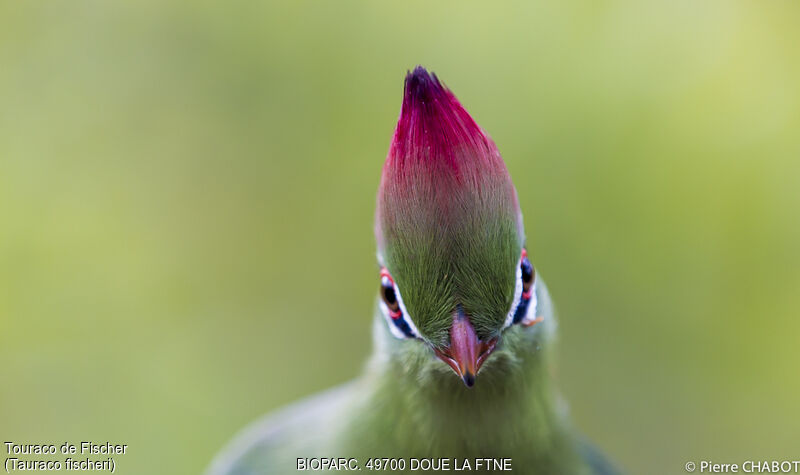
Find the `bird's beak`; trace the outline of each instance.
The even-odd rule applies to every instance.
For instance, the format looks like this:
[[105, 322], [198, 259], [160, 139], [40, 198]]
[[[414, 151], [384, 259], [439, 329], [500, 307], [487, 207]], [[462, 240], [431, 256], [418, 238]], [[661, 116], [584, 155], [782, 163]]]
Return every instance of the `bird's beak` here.
[[442, 349], [436, 348], [434, 350], [437, 356], [451, 367], [463, 381], [467, 387], [472, 387], [475, 382], [475, 377], [482, 364], [495, 348], [497, 341], [497, 337], [485, 342], [479, 339], [467, 315], [459, 309], [453, 316], [453, 322], [450, 332], [450, 346]]

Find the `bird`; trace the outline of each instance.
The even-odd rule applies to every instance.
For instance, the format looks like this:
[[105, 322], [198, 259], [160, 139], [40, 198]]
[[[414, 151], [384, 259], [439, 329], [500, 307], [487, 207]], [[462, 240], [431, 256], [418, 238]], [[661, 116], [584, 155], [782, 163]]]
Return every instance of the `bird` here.
[[406, 74], [400, 114], [381, 174], [377, 197], [374, 230], [377, 246], [377, 297], [372, 322], [373, 352], [360, 376], [351, 382], [306, 399], [257, 420], [232, 440], [211, 462], [208, 475], [283, 474], [308, 469], [373, 469], [402, 473], [446, 463], [450, 470], [468, 467], [471, 473], [493, 473], [499, 460], [514, 472], [531, 475], [609, 475], [619, 473], [614, 464], [576, 429], [568, 417], [567, 406], [552, 382], [550, 350], [557, 319], [546, 285], [535, 270], [527, 245], [517, 192], [496, 145], [437, 76], [420, 65]]

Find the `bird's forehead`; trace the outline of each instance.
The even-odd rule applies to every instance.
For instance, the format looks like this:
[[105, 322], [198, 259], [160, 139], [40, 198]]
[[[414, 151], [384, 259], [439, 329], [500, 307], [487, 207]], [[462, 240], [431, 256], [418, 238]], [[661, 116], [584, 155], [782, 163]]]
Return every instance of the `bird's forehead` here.
[[446, 336], [454, 310], [458, 304], [469, 314], [479, 334], [487, 335], [497, 330], [502, 324], [510, 306], [515, 286], [515, 272], [522, 246], [516, 227], [515, 219], [509, 218], [479, 223], [466, 221], [457, 226], [391, 235], [380, 255], [384, 264], [391, 273], [404, 299], [410, 315], [425, 336], [435, 341]]
[[406, 216], [403, 223], [394, 223], [383, 228], [383, 245], [379, 249], [379, 259], [399, 281], [414, 277], [427, 280], [443, 280], [474, 274], [479, 277], [495, 268], [513, 270], [522, 248], [523, 238], [518, 231], [516, 218], [510, 215], [498, 215], [490, 219], [480, 218], [465, 218], [446, 223], [444, 218], [438, 219], [434, 216], [422, 215]]
[[[456, 273], [475, 272], [500, 265], [504, 266], [509, 263], [505, 258], [517, 259], [524, 239], [521, 215], [518, 208], [516, 194], [507, 173], [490, 174], [480, 177], [459, 174], [441, 175], [437, 181], [419, 180], [411, 177], [426, 176], [426, 170], [392, 177], [381, 188], [376, 216], [376, 234], [380, 256], [384, 257], [384, 263], [391, 271], [404, 274], [420, 272], [430, 279], [441, 279]], [[407, 166], [417, 168], [426, 168], [433, 165], [429, 162], [418, 162]]]

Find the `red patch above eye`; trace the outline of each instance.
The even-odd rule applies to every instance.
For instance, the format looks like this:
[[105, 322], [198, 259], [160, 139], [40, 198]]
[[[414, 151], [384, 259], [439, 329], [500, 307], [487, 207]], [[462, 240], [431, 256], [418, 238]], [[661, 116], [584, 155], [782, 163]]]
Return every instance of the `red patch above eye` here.
[[525, 248], [523, 248], [522, 251], [521, 255], [521, 259], [525, 259], [523, 258], [527, 257], [527, 252]]
[[380, 277], [383, 278], [387, 278], [394, 286], [394, 282], [391, 276], [388, 271], [385, 267], [382, 267], [380, 273]]

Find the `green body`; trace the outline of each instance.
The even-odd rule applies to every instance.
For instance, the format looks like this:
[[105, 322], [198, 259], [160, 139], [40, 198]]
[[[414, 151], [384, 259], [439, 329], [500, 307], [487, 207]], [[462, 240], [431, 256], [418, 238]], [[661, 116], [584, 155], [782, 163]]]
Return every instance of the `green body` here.
[[392, 338], [379, 314], [374, 321], [375, 351], [363, 375], [354, 382], [292, 406], [255, 424], [230, 445], [217, 459], [209, 474], [282, 474], [296, 472], [298, 457], [357, 458], [363, 471], [368, 459], [378, 457], [403, 458], [408, 466], [409, 458], [449, 458], [451, 464], [479, 458], [509, 458], [513, 472], [531, 475], [582, 474], [616, 474], [602, 457], [576, 435], [567, 420], [563, 403], [552, 388], [547, 361], [547, 346], [555, 321], [545, 286], [537, 286], [544, 322], [529, 328], [515, 326], [504, 332], [502, 343], [481, 370], [475, 387], [467, 389], [452, 370], [435, 357], [427, 345], [419, 341], [405, 341]]

